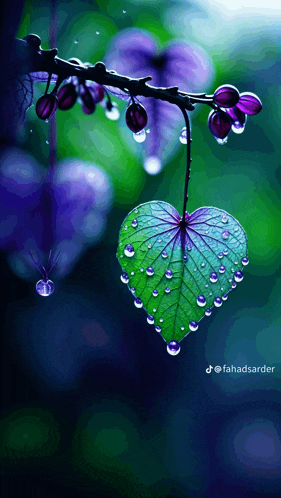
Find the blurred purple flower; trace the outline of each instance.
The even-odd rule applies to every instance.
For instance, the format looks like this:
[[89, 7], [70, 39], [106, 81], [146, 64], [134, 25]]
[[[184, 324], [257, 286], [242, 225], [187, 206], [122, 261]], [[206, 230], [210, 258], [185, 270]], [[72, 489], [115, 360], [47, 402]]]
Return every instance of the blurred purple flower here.
[[57, 273], [62, 275], [68, 272], [74, 262], [86, 246], [97, 242], [104, 230], [106, 223], [107, 215], [112, 203], [113, 194], [111, 182], [107, 174], [98, 166], [78, 160], [66, 159], [56, 165], [53, 180], [49, 180], [45, 170], [41, 168], [32, 156], [17, 148], [6, 148], [0, 157], [1, 171], [0, 196], [2, 203], [2, 209], [0, 223], [0, 247], [10, 255], [10, 261], [13, 271], [23, 277], [29, 278], [34, 273], [31, 261], [28, 256], [28, 252], [37, 253], [37, 258], [42, 264], [42, 258], [47, 257], [50, 249], [56, 252], [60, 249], [60, 255], [57, 264]]
[[[151, 34], [142, 30], [128, 29], [114, 37], [105, 56], [105, 63], [108, 69], [113, 70], [120, 74], [136, 78], [147, 76], [152, 76], [151, 85], [158, 87], [178, 86], [180, 90], [194, 92], [200, 91], [210, 83], [213, 73], [212, 64], [210, 59], [201, 47], [181, 41], [172, 42], [161, 51], [159, 51], [156, 41]], [[168, 153], [173, 153], [179, 142], [175, 134], [181, 128], [183, 119], [181, 111], [174, 105], [157, 99], [137, 97], [145, 108], [148, 116], [148, 126], [150, 133], [143, 144], [146, 158], [145, 165], [155, 163], [158, 167], [153, 171], [158, 173], [162, 167], [160, 161], [168, 160]], [[118, 97], [128, 100], [128, 95], [122, 92]], [[110, 91], [111, 87], [105, 87]], [[161, 157], [165, 149], [165, 155]], [[114, 89], [112, 93], [117, 94]]]

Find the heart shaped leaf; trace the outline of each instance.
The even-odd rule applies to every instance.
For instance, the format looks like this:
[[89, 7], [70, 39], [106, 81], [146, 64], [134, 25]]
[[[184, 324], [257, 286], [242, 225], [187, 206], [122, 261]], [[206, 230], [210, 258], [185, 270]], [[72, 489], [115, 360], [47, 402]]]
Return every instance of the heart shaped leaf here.
[[144, 307], [148, 315], [147, 321], [155, 326], [156, 331], [160, 333], [166, 342], [179, 341], [191, 331], [197, 330], [199, 321], [206, 315], [210, 315], [212, 306], [220, 307], [230, 291], [243, 279], [242, 268], [248, 263], [246, 234], [240, 224], [230, 215], [222, 210], [211, 207], [200, 208], [190, 215], [186, 214], [184, 223], [177, 211], [169, 204], [159, 200], [142, 204], [130, 212], [124, 221], [120, 231], [117, 257], [122, 269], [121, 280], [127, 284], [134, 296], [136, 307]]

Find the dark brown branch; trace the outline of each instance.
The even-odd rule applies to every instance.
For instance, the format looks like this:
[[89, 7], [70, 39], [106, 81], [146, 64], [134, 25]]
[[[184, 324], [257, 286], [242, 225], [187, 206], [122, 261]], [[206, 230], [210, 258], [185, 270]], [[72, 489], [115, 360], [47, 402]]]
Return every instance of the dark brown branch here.
[[[114, 71], [108, 71], [102, 62], [97, 62], [93, 67], [87, 67], [75, 65], [57, 57], [57, 49], [44, 50], [37, 46], [29, 43], [26, 40], [16, 39], [16, 57], [21, 63], [21, 70], [22, 74], [34, 72], [51, 72], [63, 80], [71, 76], [94, 81], [99, 84], [119, 88], [129, 95], [151, 97], [169, 102], [187, 110], [193, 110], [192, 98], [187, 93], [179, 91], [177, 87], [164, 88], [160, 87], [157, 88], [147, 84], [152, 78], [148, 76], [144, 78], [137, 79], [124, 76], [118, 74]], [[204, 95], [201, 100], [204, 102]], [[199, 98], [203, 95], [199, 93]]]

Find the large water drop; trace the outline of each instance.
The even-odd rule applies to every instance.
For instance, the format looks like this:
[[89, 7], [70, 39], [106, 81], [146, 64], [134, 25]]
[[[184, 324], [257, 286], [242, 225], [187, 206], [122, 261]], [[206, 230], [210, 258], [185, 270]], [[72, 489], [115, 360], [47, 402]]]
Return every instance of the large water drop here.
[[222, 235], [223, 239], [227, 240], [230, 234], [228, 230], [223, 230]]
[[248, 265], [249, 261], [247, 257], [243, 257], [241, 261], [244, 266]]
[[152, 324], [150, 325], [154, 324], [154, 317], [152, 315], [148, 315], [147, 320], [148, 324]]
[[137, 219], [133, 219], [132, 222], [132, 227], [135, 228], [138, 226], [138, 222]]
[[177, 355], [180, 351], [180, 346], [178, 342], [176, 341], [170, 341], [167, 346], [167, 350], [170, 355]]
[[206, 316], [210, 316], [211, 314], [211, 308], [210, 310], [209, 308], [205, 310], [205, 314]]
[[164, 259], [167, 258], [168, 255], [166, 251], [163, 251], [162, 254], [162, 256]]
[[214, 300], [214, 304], [216, 307], [220, 307], [222, 304], [222, 299], [220, 297], [216, 297]]
[[172, 271], [169, 269], [167, 269], [165, 273], [166, 278], [171, 279], [173, 275]]
[[141, 143], [145, 141], [146, 137], [146, 133], [144, 129], [143, 129], [137, 133], [133, 133], [134, 140], [139, 143]]
[[219, 271], [221, 274], [225, 272], [225, 267], [224, 266], [220, 266]]
[[51, 280], [47, 279], [48, 280], [43, 279], [39, 281], [38, 281], [36, 285], [36, 290], [38, 294], [45, 297], [50, 295], [54, 292], [55, 288], [55, 286], [53, 282]]
[[242, 281], [244, 277], [242, 272], [238, 270], [239, 271], [235, 271], [234, 276], [234, 278], [236, 282], [240, 282]]

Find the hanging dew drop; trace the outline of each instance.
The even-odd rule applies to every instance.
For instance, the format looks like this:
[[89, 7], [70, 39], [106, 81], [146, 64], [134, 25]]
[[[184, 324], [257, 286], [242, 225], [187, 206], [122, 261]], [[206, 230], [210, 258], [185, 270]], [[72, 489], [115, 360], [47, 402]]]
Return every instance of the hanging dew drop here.
[[223, 230], [222, 235], [223, 239], [227, 240], [230, 234], [228, 230]]
[[227, 143], [228, 137], [226, 137], [223, 139], [222, 139], [215, 137], [217, 141], [218, 144], [223, 145]]
[[163, 251], [162, 254], [162, 256], [164, 259], [167, 258], [168, 255], [166, 251]]
[[148, 268], [147, 266], [146, 272], [148, 276], [153, 276], [154, 274], [154, 270], [150, 265]]
[[222, 301], [220, 297], [216, 297], [214, 301], [214, 304], [216, 307], [220, 307], [222, 305]]
[[152, 315], [148, 315], [147, 320], [148, 324], [152, 324], [150, 325], [154, 324], [154, 317]]
[[166, 287], [165, 290], [166, 293], [170, 293], [170, 288], [168, 287]]
[[161, 332], [161, 328], [158, 324], [155, 328], [156, 332], [160, 333]]
[[54, 292], [55, 288], [55, 287], [54, 283], [50, 280], [49, 279], [45, 280], [43, 279], [39, 281], [38, 281], [36, 285], [36, 290], [38, 294], [45, 297], [50, 295]]
[[124, 252], [125, 256], [130, 257], [130, 258], [134, 256], [135, 253], [134, 250], [133, 246], [131, 244], [127, 244], [124, 249]]
[[180, 346], [178, 342], [176, 341], [170, 341], [167, 346], [167, 351], [170, 355], [174, 356], [178, 354], [180, 351]]
[[180, 134], [179, 139], [182, 144], [187, 144], [187, 131], [186, 127], [183, 127]]
[[227, 223], [228, 221], [228, 217], [225, 215], [223, 215], [221, 220], [223, 223]]
[[125, 272], [123, 272], [120, 277], [121, 281], [125, 284], [128, 284], [129, 280], [129, 277], [127, 273]]
[[195, 321], [190, 321], [189, 326], [190, 331], [196, 331], [198, 328], [198, 323]]
[[199, 295], [197, 299], [197, 305], [201, 307], [204, 307], [206, 304], [206, 300], [204, 296], [203, 295]]
[[138, 226], [138, 222], [137, 219], [133, 219], [132, 222], [132, 227], [135, 228]]
[[211, 314], [211, 308], [210, 310], [209, 308], [205, 310], [205, 314], [206, 316], [210, 316]]
[[141, 299], [140, 298], [136, 298], [134, 302], [134, 304], [137, 308], [141, 308], [143, 307], [143, 303]]
[[137, 133], [133, 133], [133, 137], [134, 139], [137, 143], [141, 143], [145, 141], [146, 137], [146, 133], [144, 129], [143, 129]]
[[234, 275], [234, 279], [236, 282], [240, 282], [242, 281], [244, 277], [242, 272], [240, 271], [235, 271]]
[[248, 265], [249, 261], [247, 257], [243, 257], [241, 261], [242, 265], [244, 266]]
[[157, 297], [158, 296], [158, 292], [157, 289], [154, 289], [152, 293], [154, 297]]
[[217, 282], [218, 278], [218, 276], [216, 272], [211, 272], [210, 277], [209, 277], [211, 282], [213, 283]]

